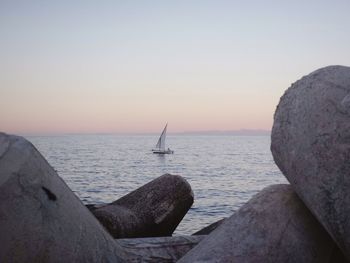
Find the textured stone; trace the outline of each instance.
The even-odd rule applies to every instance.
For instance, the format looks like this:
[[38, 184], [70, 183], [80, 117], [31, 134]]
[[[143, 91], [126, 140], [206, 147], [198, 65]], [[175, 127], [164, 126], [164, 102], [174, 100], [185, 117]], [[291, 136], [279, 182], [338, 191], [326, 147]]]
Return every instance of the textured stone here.
[[274, 121], [271, 138], [271, 150], [276, 163], [306, 205], [323, 225], [337, 243], [349, 260], [350, 258], [350, 133], [350, 68], [342, 66], [330, 66], [318, 70], [304, 77], [292, 85], [283, 95], [275, 112]]
[[119, 246], [103, 228], [96, 219], [67, 186], [32, 144], [20, 137], [0, 133], [0, 262], [123, 262], [122, 257], [126, 256]]
[[128, 254], [128, 262], [132, 261], [139, 262], [148, 262], [165, 263], [175, 262], [187, 253], [191, 249], [201, 241], [205, 236], [198, 235], [196, 236], [185, 236], [163, 237], [141, 238], [117, 239], [116, 241]]
[[335, 245], [331, 238], [313, 216], [294, 192], [290, 185], [274, 185], [264, 189], [236, 212], [183, 257], [178, 262], [187, 262], [191, 263], [196, 262], [242, 262], [246, 263], [257, 262], [274, 262], [317, 263], [328, 262]]
[[182, 176], [166, 174], [157, 178], [114, 202], [99, 208], [93, 209], [92, 212], [111, 234], [116, 238], [149, 237], [170, 236], [187, 212], [193, 203], [193, 193], [189, 184]]

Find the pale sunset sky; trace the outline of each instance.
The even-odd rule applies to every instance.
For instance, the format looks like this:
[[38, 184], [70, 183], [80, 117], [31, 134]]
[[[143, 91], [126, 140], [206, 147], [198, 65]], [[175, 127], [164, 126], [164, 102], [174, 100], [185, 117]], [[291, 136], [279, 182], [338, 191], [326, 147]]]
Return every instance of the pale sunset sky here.
[[160, 132], [165, 123], [169, 122], [169, 132], [196, 131], [204, 130], [271, 129], [274, 111], [281, 95], [295, 81], [318, 68], [336, 64], [350, 66], [350, 1], [167, 1], [0, 1], [0, 131], [11, 133], [127, 133]]

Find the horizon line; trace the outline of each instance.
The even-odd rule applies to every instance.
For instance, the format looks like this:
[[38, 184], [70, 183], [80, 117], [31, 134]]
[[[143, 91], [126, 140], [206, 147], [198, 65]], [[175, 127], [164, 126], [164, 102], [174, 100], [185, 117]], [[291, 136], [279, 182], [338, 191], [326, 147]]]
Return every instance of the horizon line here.
[[[271, 134], [271, 130], [261, 129], [238, 129], [236, 130], [194, 130], [175, 132], [168, 132], [168, 135], [267, 135]], [[84, 135], [158, 135], [162, 132], [28, 132], [12, 133], [8, 133], [9, 134], [14, 134], [22, 136], [51, 136]]]

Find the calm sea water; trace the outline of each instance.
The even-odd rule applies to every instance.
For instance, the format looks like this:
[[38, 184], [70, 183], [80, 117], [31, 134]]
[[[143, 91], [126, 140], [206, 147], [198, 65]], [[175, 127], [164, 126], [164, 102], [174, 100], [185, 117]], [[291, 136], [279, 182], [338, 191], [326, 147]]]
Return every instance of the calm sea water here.
[[270, 151], [270, 136], [202, 136], [184, 135], [167, 137], [167, 146], [176, 151], [174, 155], [157, 156], [150, 151], [158, 140], [158, 136], [89, 135], [68, 135], [66, 136], [35, 136], [27, 137], [40, 151], [63, 179], [85, 204], [92, 203], [106, 203], [111, 202], [165, 173], [177, 174], [185, 177], [190, 184], [194, 192], [195, 201], [192, 207], [176, 230], [174, 234], [190, 234], [224, 217], [228, 217], [244, 203], [260, 190], [268, 185], [287, 182], [273, 161]]

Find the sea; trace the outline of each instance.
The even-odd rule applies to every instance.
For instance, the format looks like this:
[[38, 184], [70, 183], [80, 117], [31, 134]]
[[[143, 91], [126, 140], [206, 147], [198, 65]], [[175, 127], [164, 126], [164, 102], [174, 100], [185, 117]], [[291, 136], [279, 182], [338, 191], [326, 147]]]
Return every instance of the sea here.
[[174, 174], [183, 176], [190, 184], [194, 193], [194, 203], [175, 231], [174, 235], [189, 235], [216, 221], [230, 216], [259, 191], [270, 184], [288, 183], [275, 164], [270, 149], [270, 136], [266, 135], [256, 136], [218, 135], [168, 135], [166, 143], [168, 147], [175, 151], [172, 155], [156, 155], [151, 152], [157, 141], [159, 135], [61, 135], [57, 136], [25, 136], [28, 140], [32, 142], [84, 204], [99, 204], [108, 203], [116, 200], [152, 180], [166, 173]]

